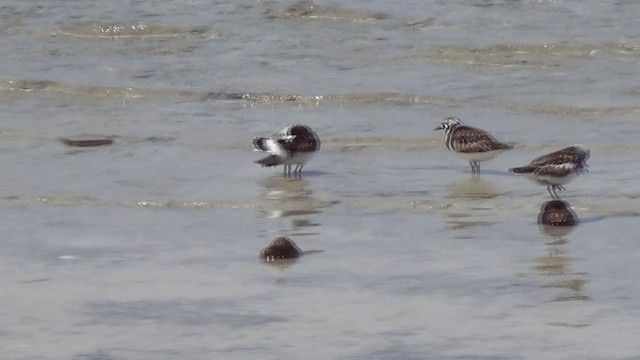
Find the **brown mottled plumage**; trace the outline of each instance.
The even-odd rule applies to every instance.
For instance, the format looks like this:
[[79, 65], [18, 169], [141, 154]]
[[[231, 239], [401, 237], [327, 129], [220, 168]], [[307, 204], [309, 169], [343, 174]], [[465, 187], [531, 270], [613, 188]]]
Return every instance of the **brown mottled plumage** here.
[[313, 156], [320, 148], [320, 140], [318, 136], [309, 126], [297, 124], [288, 126], [279, 133], [269, 138], [263, 137], [255, 137], [253, 140], [254, 150], [268, 152], [269, 155], [255, 162], [265, 167], [284, 165], [284, 176], [291, 176], [291, 165], [296, 165], [293, 174], [299, 177], [303, 167]]
[[443, 120], [443, 122], [433, 130], [445, 130], [445, 144], [448, 150], [455, 152], [469, 162], [473, 174], [480, 174], [480, 162], [490, 160], [494, 158], [501, 153], [512, 148], [512, 145], [501, 142], [497, 140], [487, 131], [469, 126], [463, 124], [459, 118], [454, 117], [450, 117]]
[[546, 185], [549, 193], [553, 199], [559, 199], [556, 190], [563, 190], [562, 185], [567, 184], [580, 174], [588, 171], [588, 166], [587, 162], [590, 157], [590, 149], [579, 145], [574, 145], [542, 156], [535, 159], [529, 164], [521, 167], [517, 167], [509, 169], [510, 172], [526, 176], [531, 180], [542, 185]]

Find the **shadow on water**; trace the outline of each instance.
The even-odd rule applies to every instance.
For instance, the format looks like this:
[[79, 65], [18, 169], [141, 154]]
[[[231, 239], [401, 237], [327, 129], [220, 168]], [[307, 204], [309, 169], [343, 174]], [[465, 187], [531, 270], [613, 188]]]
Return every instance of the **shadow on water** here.
[[560, 200], [552, 200], [542, 203], [537, 221], [541, 233], [551, 240], [546, 245], [545, 254], [535, 259], [533, 267], [538, 273], [549, 280], [540, 286], [544, 288], [563, 289], [567, 291], [554, 297], [552, 301], [564, 301], [591, 300], [585, 292], [584, 287], [587, 281], [582, 274], [572, 272], [573, 259], [568, 255], [565, 246], [568, 242], [566, 238], [581, 221], [568, 202]]
[[331, 173], [327, 172], [318, 170], [308, 170], [304, 169], [302, 173], [299, 179], [299, 180], [303, 180], [306, 178], [320, 176], [324, 175], [328, 175]]

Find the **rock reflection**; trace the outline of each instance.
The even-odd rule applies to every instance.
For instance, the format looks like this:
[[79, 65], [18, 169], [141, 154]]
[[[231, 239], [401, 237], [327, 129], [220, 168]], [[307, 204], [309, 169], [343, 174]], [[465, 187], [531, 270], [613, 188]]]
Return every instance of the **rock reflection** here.
[[561, 301], [589, 300], [591, 298], [584, 292], [584, 286], [588, 281], [579, 274], [572, 273], [572, 264], [573, 260], [567, 253], [565, 246], [568, 242], [565, 238], [579, 223], [579, 219], [568, 202], [560, 200], [551, 200], [542, 204], [538, 218], [540, 232], [552, 240], [547, 245], [546, 254], [535, 260], [534, 269], [552, 281], [541, 285], [542, 288], [568, 289], [568, 293], [556, 296], [553, 301]]
[[445, 219], [450, 229], [458, 229], [476, 226], [484, 226], [496, 223], [495, 206], [491, 204], [485, 204], [485, 201], [493, 199], [499, 195], [492, 183], [477, 176], [472, 177], [452, 184], [446, 199], [454, 200], [448, 206]]

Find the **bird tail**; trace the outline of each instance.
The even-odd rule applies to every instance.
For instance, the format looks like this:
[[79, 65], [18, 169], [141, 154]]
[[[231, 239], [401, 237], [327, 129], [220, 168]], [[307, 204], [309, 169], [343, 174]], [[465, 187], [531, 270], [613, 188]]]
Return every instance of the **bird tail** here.
[[262, 165], [260, 166], [267, 167], [271, 167], [276, 166], [282, 164], [282, 160], [279, 156], [275, 155], [269, 155], [261, 159], [260, 159], [253, 162]]
[[523, 174], [530, 173], [534, 170], [529, 166], [526, 166], [522, 167], [517, 167], [511, 168], [510, 167], [509, 172], [519, 174]]
[[513, 149], [516, 144], [517, 143], [512, 142], [508, 142], [503, 144], [504, 145], [504, 149], [508, 150]]

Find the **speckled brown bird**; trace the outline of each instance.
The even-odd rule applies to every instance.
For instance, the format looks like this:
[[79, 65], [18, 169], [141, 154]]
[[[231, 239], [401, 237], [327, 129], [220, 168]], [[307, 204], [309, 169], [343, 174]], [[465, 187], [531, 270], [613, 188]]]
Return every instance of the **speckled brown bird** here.
[[468, 161], [471, 167], [472, 174], [480, 174], [480, 162], [491, 160], [503, 152], [513, 148], [513, 146], [496, 140], [490, 133], [484, 130], [465, 125], [458, 117], [449, 117], [444, 119], [440, 125], [433, 130], [445, 130], [445, 144], [447, 149], [454, 152], [467, 161]]
[[547, 190], [553, 199], [559, 200], [556, 190], [564, 190], [563, 186], [571, 181], [576, 177], [581, 174], [588, 171], [588, 166], [587, 162], [590, 157], [590, 150], [582, 145], [574, 145], [539, 157], [533, 160], [530, 164], [520, 167], [511, 168], [509, 171], [516, 174], [520, 174], [539, 184], [547, 186]]

